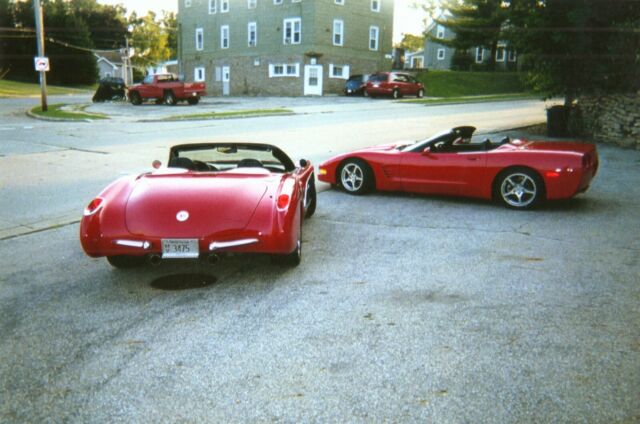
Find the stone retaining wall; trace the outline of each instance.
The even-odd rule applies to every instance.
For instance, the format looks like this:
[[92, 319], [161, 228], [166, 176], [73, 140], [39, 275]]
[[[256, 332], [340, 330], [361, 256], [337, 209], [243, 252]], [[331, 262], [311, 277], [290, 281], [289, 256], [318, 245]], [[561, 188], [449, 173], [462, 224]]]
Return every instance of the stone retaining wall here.
[[579, 98], [578, 105], [581, 115], [583, 132], [596, 141], [615, 144], [640, 150], [640, 92], [636, 94], [611, 94], [584, 96]]

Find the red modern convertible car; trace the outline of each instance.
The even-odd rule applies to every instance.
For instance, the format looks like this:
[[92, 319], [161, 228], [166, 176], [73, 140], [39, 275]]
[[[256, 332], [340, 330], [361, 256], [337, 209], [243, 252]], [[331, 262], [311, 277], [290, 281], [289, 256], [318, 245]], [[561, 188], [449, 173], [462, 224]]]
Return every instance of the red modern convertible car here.
[[495, 143], [487, 139], [481, 142], [470, 142], [475, 127], [465, 126], [451, 129], [427, 139], [410, 144], [393, 144], [364, 149], [340, 155], [321, 164], [319, 168], [319, 180], [341, 187], [350, 194], [362, 194], [372, 189], [473, 197], [488, 199], [498, 199], [510, 208], [523, 209], [532, 207], [543, 200], [568, 198], [587, 190], [598, 169], [598, 157], [595, 145], [575, 142], [545, 142], [505, 139]]
[[[213, 263], [223, 253], [269, 253], [275, 261], [295, 265], [301, 262], [301, 225], [305, 217], [310, 217], [316, 209], [316, 196], [313, 167], [309, 161], [301, 160], [298, 166], [278, 147], [262, 144], [222, 143], [177, 145], [170, 150], [168, 167], [152, 172], [120, 178], [105, 189], [86, 207], [80, 228], [80, 238], [83, 249], [91, 257], [106, 256], [110, 264], [116, 267], [129, 267], [141, 264], [146, 259], [155, 264], [164, 259], [192, 259], [205, 257]], [[160, 168], [157, 160], [154, 166]]]

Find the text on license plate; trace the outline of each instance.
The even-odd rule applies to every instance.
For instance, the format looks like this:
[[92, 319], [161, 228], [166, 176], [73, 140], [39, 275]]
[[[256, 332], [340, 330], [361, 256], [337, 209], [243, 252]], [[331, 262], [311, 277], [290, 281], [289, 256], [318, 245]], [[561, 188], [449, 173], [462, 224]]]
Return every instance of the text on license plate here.
[[197, 258], [199, 255], [198, 239], [162, 239], [162, 258]]

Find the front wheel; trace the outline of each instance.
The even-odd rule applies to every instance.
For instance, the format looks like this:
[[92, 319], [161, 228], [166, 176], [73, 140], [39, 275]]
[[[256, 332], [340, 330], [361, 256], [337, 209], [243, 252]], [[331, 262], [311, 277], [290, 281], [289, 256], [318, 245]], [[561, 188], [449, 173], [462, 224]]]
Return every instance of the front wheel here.
[[176, 98], [173, 92], [171, 91], [167, 91], [164, 95], [164, 101], [166, 105], [174, 106], [177, 102]]
[[533, 207], [539, 203], [544, 196], [544, 184], [540, 177], [534, 172], [525, 168], [513, 168], [502, 173], [502, 175], [498, 178], [496, 186], [496, 195], [505, 206], [515, 209], [528, 209]]
[[145, 257], [143, 256], [119, 255], [115, 256], [107, 256], [107, 260], [109, 264], [116, 268], [124, 269], [133, 268], [140, 266], [145, 263]]
[[392, 92], [392, 98], [395, 99], [399, 99], [400, 95], [400, 91], [398, 89], [394, 89]]
[[338, 173], [338, 179], [341, 186], [347, 193], [358, 195], [366, 193], [374, 187], [374, 179], [372, 170], [367, 163], [359, 159], [348, 159], [340, 166]]
[[132, 104], [137, 106], [142, 104], [142, 99], [139, 93], [137, 92], [133, 92], [129, 94], [130, 100], [130, 101]]
[[424, 90], [422, 89], [420, 89], [417, 94], [417, 98], [423, 98], [424, 96]]
[[191, 97], [187, 99], [188, 104], [191, 105], [197, 105], [199, 102], [199, 97]]

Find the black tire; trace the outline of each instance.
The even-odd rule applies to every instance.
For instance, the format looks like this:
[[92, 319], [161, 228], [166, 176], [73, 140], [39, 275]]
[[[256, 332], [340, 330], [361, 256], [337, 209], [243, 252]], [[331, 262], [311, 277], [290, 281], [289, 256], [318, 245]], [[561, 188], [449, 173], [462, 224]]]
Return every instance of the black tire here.
[[162, 105], [163, 103], [163, 99], [155, 99], [154, 103], [157, 105]]
[[317, 200], [317, 194], [315, 186], [315, 176], [312, 174], [309, 178], [308, 186], [307, 191], [307, 206], [305, 214], [305, 218], [309, 218], [313, 216], [315, 212], [316, 208]]
[[357, 195], [365, 194], [375, 188], [375, 184], [373, 172], [368, 164], [363, 160], [355, 158], [350, 158], [343, 162], [338, 169], [337, 176], [338, 183], [347, 193]]
[[173, 92], [169, 90], [164, 93], [164, 97], [163, 97], [165, 105], [173, 106], [177, 104], [177, 100]]
[[363, 92], [364, 97], [370, 97], [370, 95], [366, 89], [364, 89]]
[[119, 256], [107, 256], [107, 260], [109, 264], [116, 268], [125, 269], [134, 268], [143, 265], [145, 261], [145, 257], [143, 256], [117, 255]]
[[423, 98], [424, 96], [424, 89], [420, 89], [417, 94], [416, 97], [419, 98]]
[[137, 91], [135, 91], [131, 93], [130, 92], [129, 96], [131, 104], [137, 106], [142, 104], [142, 99], [140, 95]]
[[394, 89], [392, 92], [392, 98], [395, 99], [399, 99], [400, 97], [400, 91], [398, 89]]
[[191, 97], [187, 99], [187, 101], [189, 105], [197, 105], [199, 102], [200, 98], [198, 97]]
[[494, 195], [502, 204], [509, 208], [521, 210], [531, 209], [539, 204], [545, 197], [545, 189], [543, 180], [536, 172], [528, 168], [520, 167], [512, 167], [504, 170], [497, 176], [493, 186]]

